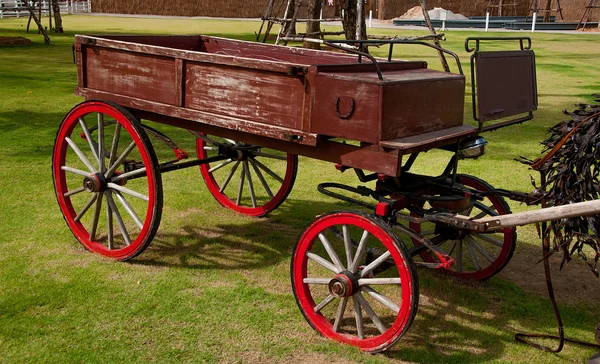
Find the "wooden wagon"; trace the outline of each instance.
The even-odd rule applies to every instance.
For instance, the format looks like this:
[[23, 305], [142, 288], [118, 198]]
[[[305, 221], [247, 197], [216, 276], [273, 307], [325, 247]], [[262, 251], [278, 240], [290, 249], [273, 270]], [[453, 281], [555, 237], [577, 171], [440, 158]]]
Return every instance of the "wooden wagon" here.
[[[476, 177], [456, 174], [458, 159], [480, 156], [486, 143], [480, 132], [530, 119], [537, 106], [534, 57], [525, 38], [518, 38], [520, 50], [482, 53], [476, 38], [473, 58], [474, 114], [479, 126], [464, 124], [465, 75], [431, 70], [424, 61], [392, 61], [392, 47], [403, 41], [389, 41], [389, 59], [377, 59], [360, 52], [340, 53], [284, 47], [203, 36], [75, 36], [74, 55], [79, 78], [75, 93], [87, 99], [69, 112], [58, 130], [53, 157], [53, 175], [57, 200], [70, 230], [88, 250], [123, 261], [140, 254], [150, 243], [158, 229], [163, 205], [161, 173], [198, 165], [211, 193], [221, 205], [250, 216], [264, 216], [283, 202], [294, 184], [299, 155], [334, 162], [339, 170], [354, 169], [360, 181], [376, 181], [376, 189], [321, 183], [319, 191], [366, 208], [371, 212], [339, 211], [320, 216], [303, 232], [294, 249], [291, 266], [292, 287], [299, 306], [306, 319], [320, 334], [371, 352], [385, 350], [405, 333], [416, 314], [419, 295], [415, 265], [441, 268], [464, 278], [485, 279], [500, 271], [510, 259], [516, 244], [515, 226], [526, 220], [502, 220], [513, 215], [502, 196], [526, 201], [527, 195], [495, 189]], [[452, 154], [445, 172], [435, 177], [412, 174], [410, 169], [420, 152], [442, 147]], [[196, 137], [197, 160], [193, 160], [167, 136], [141, 123], [142, 118], [187, 129]], [[148, 134], [174, 148], [175, 160], [158, 162]], [[342, 191], [374, 197], [372, 205], [345, 195]], [[586, 205], [591, 214], [598, 207]], [[489, 125], [490, 119], [502, 122]]]

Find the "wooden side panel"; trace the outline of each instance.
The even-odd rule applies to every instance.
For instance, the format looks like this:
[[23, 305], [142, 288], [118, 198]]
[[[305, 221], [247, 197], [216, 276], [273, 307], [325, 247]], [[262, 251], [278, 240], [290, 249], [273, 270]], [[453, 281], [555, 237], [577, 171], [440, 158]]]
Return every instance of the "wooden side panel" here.
[[86, 88], [88, 88], [172, 105], [177, 105], [177, 80], [175, 59], [153, 55], [147, 55], [105, 48], [85, 46], [85, 71]]
[[274, 73], [228, 66], [203, 63], [187, 62], [185, 69], [186, 81], [184, 94], [185, 98], [184, 107], [253, 121], [262, 123], [300, 130], [302, 129], [303, 97], [304, 92], [303, 77], [291, 76], [279, 73]]
[[378, 143], [379, 125], [379, 112], [380, 102], [377, 84], [361, 83], [336, 79], [319, 74], [312, 89], [313, 95], [310, 128], [310, 132], [323, 135], [351, 139], [371, 143]]
[[383, 108], [381, 140], [388, 140], [440, 130], [462, 125], [464, 109], [464, 78], [447, 78], [449, 79], [427, 80], [383, 86]]

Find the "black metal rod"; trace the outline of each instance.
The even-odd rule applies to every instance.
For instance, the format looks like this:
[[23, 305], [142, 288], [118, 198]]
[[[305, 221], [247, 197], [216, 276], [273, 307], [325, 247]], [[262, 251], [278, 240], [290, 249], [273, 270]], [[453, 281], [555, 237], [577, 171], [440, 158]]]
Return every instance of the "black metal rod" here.
[[[200, 159], [173, 164], [159, 166], [159, 170], [161, 174], [164, 173], [186, 168], [197, 166], [210, 163], [230, 158], [223, 155], [217, 155], [217, 156]], [[139, 178], [146, 177], [148, 173], [144, 172], [127, 178], [127, 180], [131, 180]], [[116, 174], [115, 177], [119, 177]]]
[[227, 159], [230, 157], [223, 155], [216, 155], [218, 156], [209, 157], [202, 159], [195, 160], [178, 163], [160, 167], [160, 172], [163, 173], [169, 172], [181, 169], [197, 166], [210, 163]]

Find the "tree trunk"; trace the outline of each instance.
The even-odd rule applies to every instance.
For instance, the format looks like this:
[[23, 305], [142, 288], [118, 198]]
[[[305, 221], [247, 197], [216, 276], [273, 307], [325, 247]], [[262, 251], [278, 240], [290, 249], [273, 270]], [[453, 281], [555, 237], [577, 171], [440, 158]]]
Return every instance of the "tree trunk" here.
[[55, 32], [58, 33], [62, 33], [64, 32], [62, 24], [62, 19], [60, 13], [60, 8], [59, 4], [57, 0], [53, 0], [52, 3], [52, 12], [54, 13], [55, 27]]
[[[321, 6], [321, 0], [309, 0], [308, 5], [308, 19], [314, 19], [316, 20], [307, 22], [306, 28], [306, 32], [309, 38], [319, 39], [319, 35], [309, 35], [312, 33], [316, 33], [320, 32], [320, 21], [315, 21], [320, 18]], [[304, 47], [311, 49], [320, 49], [319, 43], [309, 42], [304, 42]]]
[[353, 40], [358, 39], [362, 40], [367, 39], [366, 30], [366, 26], [364, 14], [361, 18], [360, 36], [357, 38], [357, 33], [358, 5], [358, 1], [365, 1], [363, 0], [341, 0], [341, 8], [343, 11], [343, 18], [342, 22], [346, 40]]

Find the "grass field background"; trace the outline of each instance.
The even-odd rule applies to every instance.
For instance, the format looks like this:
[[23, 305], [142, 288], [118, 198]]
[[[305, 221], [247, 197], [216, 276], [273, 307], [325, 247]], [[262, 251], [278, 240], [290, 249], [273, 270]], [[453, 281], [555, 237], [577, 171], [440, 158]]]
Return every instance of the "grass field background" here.
[[[65, 35], [51, 34], [53, 45], [45, 46], [41, 36], [25, 32], [26, 19], [0, 19], [0, 36], [25, 36], [35, 43], [26, 47], [0, 47], [0, 362], [203, 362], [456, 362], [585, 362], [596, 351], [568, 344], [560, 354], [545, 353], [515, 342], [512, 335], [519, 331], [555, 334], [556, 328], [548, 298], [501, 275], [484, 282], [467, 282], [420, 268], [421, 303], [416, 320], [406, 336], [388, 353], [372, 356], [321, 338], [305, 321], [297, 307], [290, 287], [289, 261], [296, 238], [317, 214], [351, 207], [316, 193], [317, 183], [330, 181], [358, 184], [351, 173], [340, 174], [330, 164], [301, 157], [297, 181], [287, 201], [266, 219], [247, 218], [220, 207], [208, 192], [196, 167], [163, 175], [165, 201], [161, 227], [151, 246], [140, 256], [127, 263], [115, 262], [87, 252], [74, 238], [64, 222], [54, 196], [51, 172], [51, 155], [57, 128], [65, 113], [82, 100], [72, 94], [77, 81], [71, 48], [74, 34], [122, 33], [155, 34], [208, 34], [252, 40], [259, 22], [194, 19], [159, 19], [64, 16]], [[600, 93], [600, 34], [551, 34], [531, 33], [537, 60], [539, 107], [534, 121], [486, 134], [489, 145], [485, 157], [460, 163], [459, 172], [473, 174], [501, 188], [531, 191], [527, 167], [512, 160], [517, 156], [537, 157], [547, 128], [565, 118], [560, 110], [573, 108], [574, 103], [592, 101], [591, 93]], [[572, 299], [559, 300], [568, 336], [592, 343], [593, 331], [600, 320], [599, 281], [575, 262], [564, 269], [580, 271], [587, 287]], [[520, 228], [517, 254], [538, 260], [541, 248], [533, 226]], [[396, 58], [426, 59], [432, 68], [439, 68], [436, 53], [408, 45], [395, 50]], [[468, 31], [450, 31], [444, 46], [458, 53], [468, 70], [468, 56], [463, 47], [464, 37], [484, 34]], [[442, 152], [430, 151], [417, 168], [422, 172], [442, 171], [448, 156]], [[195, 142], [186, 131], [158, 126], [191, 154]], [[372, 34], [410, 36], [425, 32], [399, 29], [371, 29]], [[542, 285], [541, 265], [531, 266], [531, 279]], [[558, 274], [557, 284], [578, 286], [571, 276]], [[506, 272], [516, 271], [521, 260], [508, 264]], [[513, 212], [527, 208], [511, 202]], [[520, 33], [486, 33], [493, 37]], [[489, 50], [515, 45], [490, 45]], [[470, 104], [465, 104], [466, 116], [470, 116]]]

